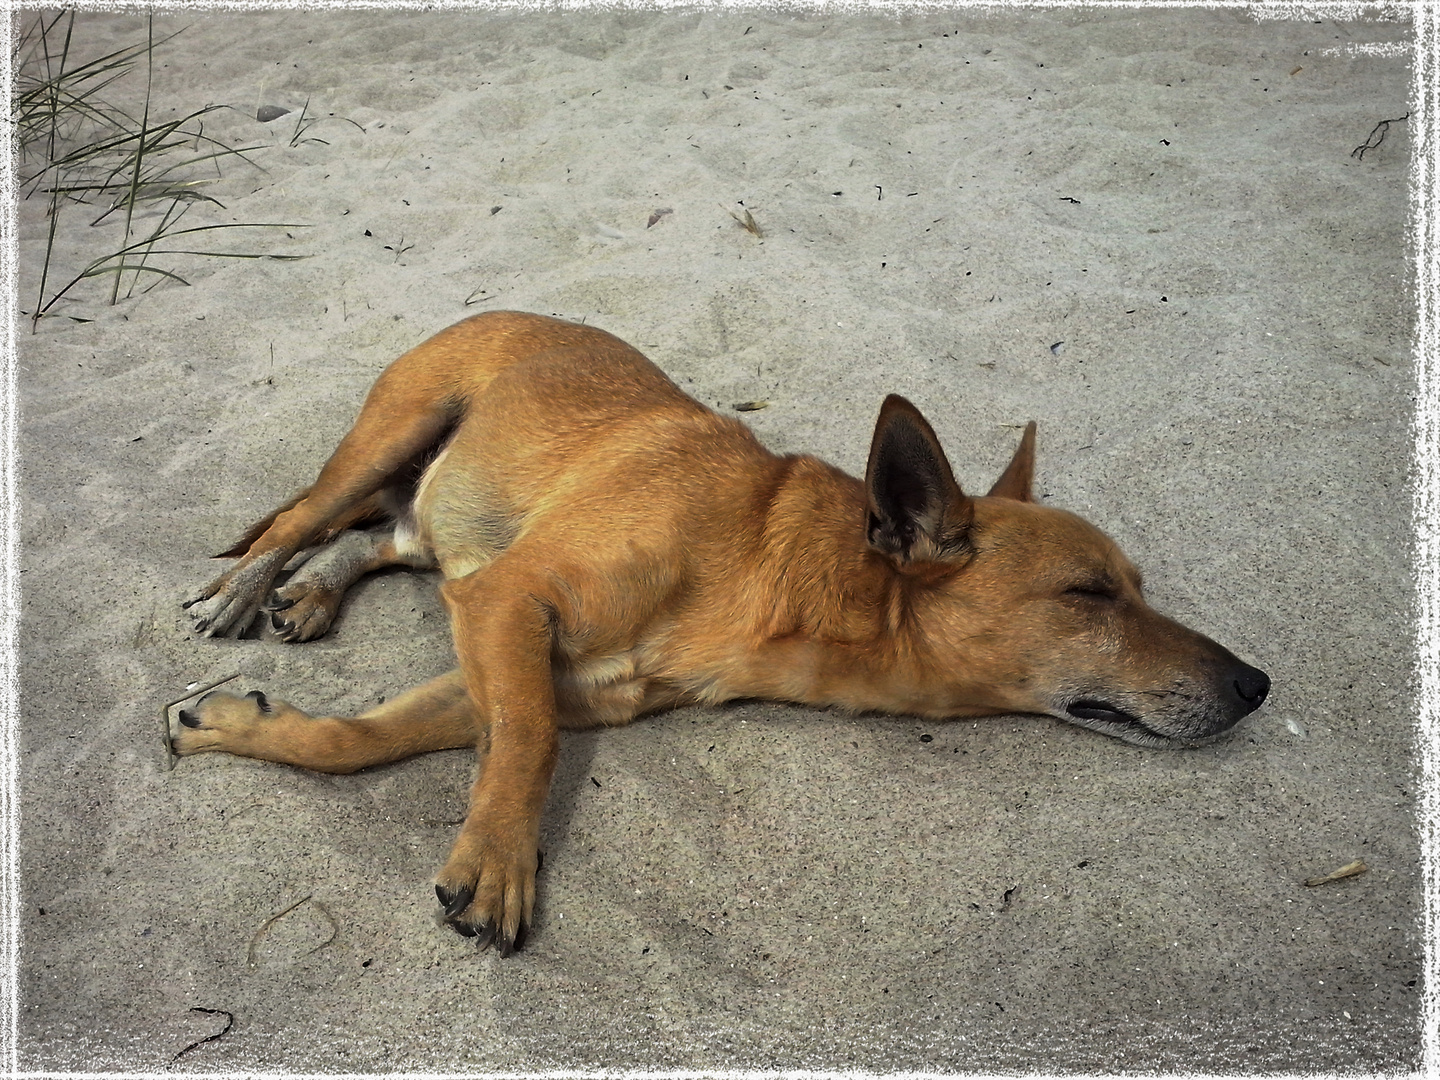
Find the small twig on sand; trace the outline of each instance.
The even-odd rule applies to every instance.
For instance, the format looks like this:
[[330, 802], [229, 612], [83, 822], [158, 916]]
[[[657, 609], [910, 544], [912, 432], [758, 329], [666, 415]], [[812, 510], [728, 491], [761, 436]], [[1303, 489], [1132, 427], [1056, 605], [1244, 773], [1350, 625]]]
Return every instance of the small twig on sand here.
[[1365, 143], [1357, 147], [1352, 151], [1350, 156], [1363, 161], [1364, 152], [1377, 148], [1383, 141], [1391, 123], [1401, 122], [1409, 118], [1409, 111], [1399, 117], [1381, 121], [1375, 125]]
[[232, 675], [195, 689], [178, 698], [164, 704], [161, 709], [162, 733], [167, 763], [167, 771], [173, 770], [177, 759], [170, 742], [170, 725], [169, 710], [175, 706], [218, 687], [239, 677], [241, 673], [237, 672]]
[[1305, 880], [1303, 884], [1307, 887], [1313, 887], [1364, 873], [1368, 868], [1363, 860], [1356, 860], [1326, 875]]
[[338, 924], [326, 907], [319, 902], [313, 900], [313, 894], [309, 894], [272, 916], [263, 923], [252, 938], [247, 953], [247, 966], [254, 967], [256, 963], [256, 951], [263, 936], [277, 921], [309, 901], [330, 925], [331, 933], [324, 941], [307, 951], [306, 955], [310, 955], [329, 945], [338, 936]]
[[256, 959], [255, 953], [260, 940], [267, 930], [279, 920], [311, 899], [312, 894], [308, 894], [269, 918], [261, 925], [252, 938], [247, 953], [247, 966], [255, 967]]
[[232, 1028], [234, 1021], [234, 1015], [226, 1010], [197, 1007], [192, 1007], [189, 1011], [213, 1015], [225, 1016], [226, 1020], [224, 1027], [219, 1031], [189, 1044], [172, 1057], [168, 1065], [172, 1065], [187, 1053], [207, 1043], [220, 1039]]
[[311, 949], [307, 955], [311, 955], [333, 942], [338, 935], [338, 923], [325, 906], [318, 901], [312, 901], [312, 906], [319, 911], [330, 925], [331, 929], [330, 936], [323, 942]]

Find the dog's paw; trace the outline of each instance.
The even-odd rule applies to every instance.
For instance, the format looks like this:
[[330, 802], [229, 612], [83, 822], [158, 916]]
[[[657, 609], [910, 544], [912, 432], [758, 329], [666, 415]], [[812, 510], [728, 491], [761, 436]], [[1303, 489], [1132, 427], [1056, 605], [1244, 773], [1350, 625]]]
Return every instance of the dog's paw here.
[[500, 835], [474, 829], [466, 825], [444, 869], [438, 875], [435, 888], [445, 922], [462, 936], [474, 938], [480, 950], [493, 945], [503, 958], [522, 948], [531, 921], [535, 892], [535, 878], [542, 858], [531, 836], [509, 844]]
[[253, 690], [241, 697], [216, 691], [206, 695], [190, 710], [181, 710], [178, 714], [179, 727], [171, 730], [171, 745], [176, 754], [182, 756], [210, 751], [222, 751], [251, 757], [263, 726], [276, 720], [282, 713], [295, 711], [283, 703], [272, 704], [262, 692]]
[[249, 627], [260, 607], [260, 603], [285, 559], [284, 551], [276, 550], [252, 560], [244, 560], [210, 584], [196, 597], [183, 604], [196, 631], [208, 637], [225, 636], [230, 633], [240, 635]]
[[246, 630], [253, 621], [258, 608], [246, 598], [232, 596], [223, 591], [211, 596], [202, 595], [182, 605], [189, 615], [195, 631], [207, 637], [227, 636], [231, 633], [238, 637]]
[[304, 642], [320, 637], [328, 630], [340, 607], [344, 592], [324, 588], [302, 581], [293, 580], [284, 586], [274, 591], [264, 609], [277, 636], [285, 642]]

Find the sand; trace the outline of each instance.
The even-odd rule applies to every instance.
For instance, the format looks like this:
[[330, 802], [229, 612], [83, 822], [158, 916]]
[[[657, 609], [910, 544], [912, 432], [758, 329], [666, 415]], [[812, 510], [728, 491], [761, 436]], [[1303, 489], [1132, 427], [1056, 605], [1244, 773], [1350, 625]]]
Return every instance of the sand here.
[[[227, 165], [189, 221], [303, 224], [234, 236], [229, 248], [306, 255], [300, 262], [170, 259], [185, 278], [108, 306], [102, 282], [79, 286], [34, 333], [20, 320], [20, 1066], [29, 1069], [361, 1071], [573, 1068], [1320, 1071], [1417, 1067], [1423, 954], [1408, 446], [1414, 395], [1406, 224], [1411, 134], [1402, 120], [1362, 159], [1351, 152], [1409, 105], [1409, 26], [1400, 20], [1256, 19], [1242, 10], [1059, 10], [858, 15], [841, 12], [200, 12], [156, 18], [156, 31], [186, 28], [156, 55], [156, 116], [226, 102], [206, 130], [257, 151]], [[167, 766], [161, 704], [225, 675], [315, 710], [356, 711], [452, 665], [434, 575], [382, 574], [356, 590], [329, 636], [310, 644], [198, 638], [178, 608], [218, 567], [207, 557], [313, 475], [390, 359], [460, 317], [498, 307], [553, 313], [599, 325], [635, 344], [708, 405], [769, 401], [744, 418], [775, 451], [810, 451], [859, 472], [882, 395], [903, 392], [929, 414], [966, 488], [988, 487], [1032, 417], [1040, 430], [1040, 492], [1103, 526], [1145, 571], [1152, 601], [1271, 673], [1272, 699], [1220, 743], [1186, 753], [1142, 750], [1042, 717], [934, 723], [757, 703], [680, 710], [615, 732], [567, 736], [543, 828], [546, 859], [531, 944], [506, 961], [437, 925], [431, 882], [463, 815], [474, 755], [454, 751], [342, 778], [212, 754]], [[40, 198], [19, 206], [20, 311], [32, 311], [46, 235]], [[65, 216], [55, 256], [73, 274], [124, 226]], [[145, 37], [143, 15], [86, 13], [75, 26], [87, 54]], [[1314, 889], [1300, 883], [1360, 857], [1368, 872]]]

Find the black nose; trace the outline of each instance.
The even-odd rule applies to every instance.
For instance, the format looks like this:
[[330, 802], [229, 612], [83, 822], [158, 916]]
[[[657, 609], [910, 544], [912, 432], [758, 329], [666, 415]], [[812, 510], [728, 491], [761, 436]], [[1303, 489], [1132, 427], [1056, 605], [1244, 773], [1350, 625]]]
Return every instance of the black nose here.
[[1247, 665], [1241, 665], [1234, 673], [1232, 685], [1238, 697], [1248, 706], [1246, 712], [1252, 712], [1264, 702], [1270, 689], [1271, 681], [1265, 672]]

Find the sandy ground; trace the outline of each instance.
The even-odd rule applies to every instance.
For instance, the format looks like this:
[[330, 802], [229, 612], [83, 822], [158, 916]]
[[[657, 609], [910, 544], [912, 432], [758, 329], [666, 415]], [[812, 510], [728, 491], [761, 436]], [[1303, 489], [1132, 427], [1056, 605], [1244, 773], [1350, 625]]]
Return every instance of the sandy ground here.
[[[190, 279], [107, 307], [99, 283], [80, 289], [33, 335], [22, 334], [22, 1067], [158, 1070], [199, 1039], [173, 1069], [385, 1070], [608, 1066], [1086, 1070], [1370, 1070], [1418, 1064], [1422, 953], [1407, 443], [1413, 400], [1405, 232], [1409, 136], [1402, 121], [1361, 161], [1350, 152], [1408, 104], [1407, 26], [1396, 22], [1258, 21], [1236, 10], [860, 15], [829, 13], [196, 13], [155, 22], [185, 32], [161, 51], [154, 89], [160, 116], [225, 101], [210, 131], [261, 148], [209, 189], [223, 204], [192, 219], [305, 224], [230, 245], [309, 255], [290, 263], [173, 261]], [[230, 675], [316, 710], [354, 711], [452, 665], [434, 575], [384, 574], [358, 588], [329, 637], [308, 645], [198, 639], [178, 608], [217, 569], [207, 556], [314, 474], [388, 360], [463, 315], [502, 306], [581, 318], [631, 340], [709, 405], [769, 400], [746, 420], [777, 451], [809, 450], [859, 472], [880, 397], [901, 391], [929, 412], [966, 487], [989, 486], [1029, 418], [1039, 420], [1043, 496], [1104, 526], [1146, 572], [1152, 602], [1270, 671], [1272, 700], [1218, 744], [1191, 752], [1149, 752], [1040, 717], [933, 724], [763, 704], [677, 711], [612, 733], [567, 736], [542, 833], [547, 856], [531, 946], [505, 961], [438, 926], [431, 884], [463, 812], [474, 756], [454, 751], [342, 778], [212, 754], [167, 767], [158, 711], [188, 686]], [[141, 15], [82, 15], [76, 39], [89, 51], [144, 37]], [[31, 309], [45, 234], [41, 205], [21, 206], [22, 311]], [[56, 251], [73, 268], [121, 228], [71, 213]], [[1300, 882], [1360, 857], [1368, 873], [1311, 890]], [[266, 126], [252, 118], [261, 104], [298, 110]], [[319, 122], [293, 139], [304, 103]]]

